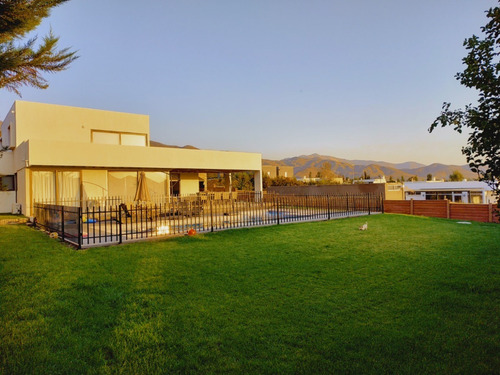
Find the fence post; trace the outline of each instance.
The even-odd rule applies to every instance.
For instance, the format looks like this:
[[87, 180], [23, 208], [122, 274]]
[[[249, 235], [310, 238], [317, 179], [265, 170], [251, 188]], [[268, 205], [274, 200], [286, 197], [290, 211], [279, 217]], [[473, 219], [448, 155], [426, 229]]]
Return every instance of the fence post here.
[[61, 236], [63, 243], [65, 240], [65, 235], [64, 218], [64, 206], [61, 206], [61, 231], [62, 231]]
[[490, 203], [488, 205], [488, 221], [489, 223], [493, 222], [493, 205], [494, 204]]
[[81, 249], [82, 247], [82, 235], [81, 231], [82, 219], [82, 208], [80, 207], [78, 207], [78, 245], [78, 249]]
[[370, 192], [367, 197], [368, 203], [367, 201], [368, 207], [368, 215], [371, 215], [371, 211], [370, 200], [370, 194], [371, 196]]
[[327, 193], [326, 199], [327, 197], [327, 206], [328, 220], [332, 219], [331, 218], [330, 209], [330, 197]]
[[279, 203], [279, 199], [277, 195], [276, 197], [276, 204], [277, 220], [277, 225], [281, 224], [280, 223], [280, 218]]
[[119, 205], [118, 206], [118, 214], [119, 232], [119, 244], [122, 244], [122, 208], [121, 204]]
[[446, 209], [447, 219], [450, 219], [450, 203], [448, 199], [446, 199]]
[[414, 215], [414, 202], [413, 197], [410, 201], [410, 215]]
[[211, 232], [215, 231], [214, 230], [213, 221], [213, 200], [210, 198], [209, 197], [210, 201], [210, 218], [211, 228]]
[[384, 202], [384, 198], [382, 194], [380, 194], [379, 197], [379, 199], [381, 203], [381, 212], [384, 213], [385, 213]]

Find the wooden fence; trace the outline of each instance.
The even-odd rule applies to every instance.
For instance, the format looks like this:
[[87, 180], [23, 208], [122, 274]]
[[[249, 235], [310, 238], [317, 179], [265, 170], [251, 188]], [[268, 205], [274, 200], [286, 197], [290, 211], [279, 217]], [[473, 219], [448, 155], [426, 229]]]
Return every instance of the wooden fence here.
[[499, 215], [495, 212], [496, 208], [494, 204], [472, 204], [454, 203], [447, 200], [427, 200], [423, 201], [417, 200], [384, 200], [384, 213], [395, 213], [413, 215], [463, 220], [468, 220], [482, 222], [499, 222]]

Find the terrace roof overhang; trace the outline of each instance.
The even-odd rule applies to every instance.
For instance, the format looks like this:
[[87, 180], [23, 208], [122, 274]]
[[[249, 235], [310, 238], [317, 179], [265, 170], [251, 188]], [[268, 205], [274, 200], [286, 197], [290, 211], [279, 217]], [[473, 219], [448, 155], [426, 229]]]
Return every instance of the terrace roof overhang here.
[[150, 147], [113, 145], [95, 144], [39, 140], [31, 140], [23, 143], [17, 149], [16, 163], [20, 167], [27, 165], [31, 167], [55, 167], [125, 169], [159, 170], [181, 172], [212, 172], [261, 171], [261, 153], [185, 149]]

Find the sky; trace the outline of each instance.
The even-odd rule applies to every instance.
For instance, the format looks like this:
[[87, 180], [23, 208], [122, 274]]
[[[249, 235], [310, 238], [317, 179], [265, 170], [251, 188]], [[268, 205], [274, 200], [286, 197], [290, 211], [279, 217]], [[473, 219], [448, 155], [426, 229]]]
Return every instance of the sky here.
[[60, 38], [59, 46], [77, 50], [80, 57], [66, 71], [45, 75], [51, 85], [45, 90], [24, 87], [21, 98], [5, 89], [0, 90], [0, 117], [4, 118], [15, 99], [150, 115], [151, 140], [181, 146], [189, 144], [204, 149], [258, 152], [265, 158], [278, 159], [315, 153], [349, 159], [364, 159], [397, 162], [413, 161], [424, 163], [466, 164], [460, 148], [466, 144], [467, 134], [456, 134], [451, 128], [436, 129], [431, 135], [426, 131], [440, 112], [443, 102], [451, 102], [454, 109], [476, 101], [477, 93], [460, 85], [454, 75], [463, 69], [462, 59], [466, 54], [462, 41], [474, 34], [480, 35], [480, 27], [486, 23], [485, 10], [499, 3], [492, 0], [301, 0], [144, 0], [140, 2], [127, 0], [72, 0], [54, 9], [33, 34], [41, 38], [51, 30]]

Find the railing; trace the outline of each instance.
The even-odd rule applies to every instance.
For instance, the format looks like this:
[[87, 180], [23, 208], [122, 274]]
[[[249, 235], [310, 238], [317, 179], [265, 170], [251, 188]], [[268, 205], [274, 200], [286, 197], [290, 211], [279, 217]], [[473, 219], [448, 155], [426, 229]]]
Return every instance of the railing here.
[[235, 194], [229, 198], [218, 193], [214, 193], [185, 197], [167, 197], [165, 203], [153, 204], [140, 203], [130, 204], [124, 203], [100, 206], [70, 207], [58, 205], [35, 204], [34, 209], [37, 224], [52, 232], [57, 232], [62, 239], [75, 244], [78, 248], [127, 242], [162, 236], [185, 234], [190, 230], [198, 232], [210, 232], [227, 229], [319, 220], [326, 220], [342, 217], [371, 214], [383, 211], [383, 196], [367, 194], [363, 195], [288, 196], [251, 193]]
[[79, 230], [81, 225], [81, 209], [77, 207], [35, 203], [33, 209], [35, 220], [35, 224], [48, 231], [58, 233], [62, 240], [69, 242], [80, 247], [81, 242], [81, 238]]

